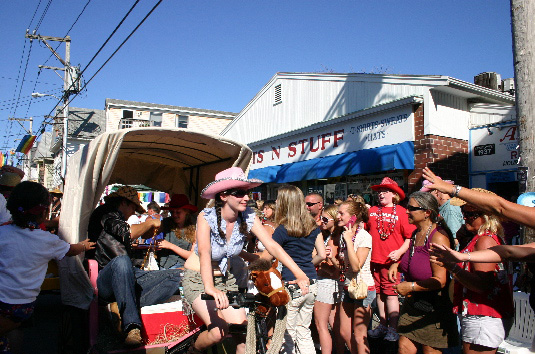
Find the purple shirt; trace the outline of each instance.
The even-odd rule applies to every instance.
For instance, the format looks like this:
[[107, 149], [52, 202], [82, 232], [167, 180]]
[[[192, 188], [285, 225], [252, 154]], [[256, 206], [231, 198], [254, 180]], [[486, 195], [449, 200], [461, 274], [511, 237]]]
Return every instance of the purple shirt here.
[[429, 252], [430, 244], [434, 234], [439, 229], [437, 226], [430, 234], [423, 246], [414, 247], [414, 252], [411, 258], [411, 251], [413, 248], [416, 230], [414, 231], [413, 236], [410, 242], [409, 249], [404, 254], [401, 259], [400, 266], [399, 265], [400, 272], [404, 273], [406, 281], [419, 281], [431, 278], [433, 276], [429, 256]]

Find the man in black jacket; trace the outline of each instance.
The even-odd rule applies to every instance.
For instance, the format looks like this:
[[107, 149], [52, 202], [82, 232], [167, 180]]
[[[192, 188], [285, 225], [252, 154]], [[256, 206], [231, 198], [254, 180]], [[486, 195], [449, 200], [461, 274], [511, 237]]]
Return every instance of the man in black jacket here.
[[130, 258], [131, 252], [131, 241], [141, 237], [152, 237], [160, 226], [160, 220], [151, 218], [140, 224], [130, 226], [126, 220], [137, 211], [141, 213], [145, 212], [139, 200], [137, 191], [129, 186], [123, 186], [105, 198], [105, 204], [98, 207], [93, 211], [89, 221], [88, 232], [90, 240], [97, 243], [94, 252], [86, 252], [86, 257], [96, 259], [99, 265], [99, 274], [97, 280], [97, 286], [99, 290], [99, 297], [110, 302], [116, 301], [118, 306], [121, 317], [123, 330], [126, 334], [125, 345], [132, 347], [142, 345], [142, 340], [140, 331], [142, 324], [139, 312], [140, 307], [164, 302], [178, 291], [181, 280], [178, 270], [144, 271], [133, 266]]

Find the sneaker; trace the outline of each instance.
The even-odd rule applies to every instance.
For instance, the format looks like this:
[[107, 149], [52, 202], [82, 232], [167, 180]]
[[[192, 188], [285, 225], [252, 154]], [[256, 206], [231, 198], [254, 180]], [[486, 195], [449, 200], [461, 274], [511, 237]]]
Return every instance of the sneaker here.
[[124, 344], [125, 346], [130, 347], [138, 347], [143, 345], [140, 329], [136, 328], [132, 328], [128, 333], [125, 339]]
[[389, 327], [385, 336], [384, 335], [384, 340], [388, 341], [395, 342], [399, 340], [399, 336], [393, 328]]
[[387, 327], [381, 324], [379, 324], [375, 329], [369, 330], [368, 331], [368, 336], [372, 338], [379, 338], [385, 336], [387, 333]]

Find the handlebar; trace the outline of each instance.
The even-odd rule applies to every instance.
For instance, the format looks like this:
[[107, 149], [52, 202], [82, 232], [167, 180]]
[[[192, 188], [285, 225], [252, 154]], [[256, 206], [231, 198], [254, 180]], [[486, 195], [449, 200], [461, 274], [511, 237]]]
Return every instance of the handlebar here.
[[[236, 308], [241, 308], [245, 307], [250, 308], [254, 307], [257, 304], [256, 295], [251, 293], [242, 293], [238, 291], [228, 291], [226, 294], [229, 300], [229, 306]], [[201, 300], [214, 300], [214, 297], [205, 293], [201, 293]]]

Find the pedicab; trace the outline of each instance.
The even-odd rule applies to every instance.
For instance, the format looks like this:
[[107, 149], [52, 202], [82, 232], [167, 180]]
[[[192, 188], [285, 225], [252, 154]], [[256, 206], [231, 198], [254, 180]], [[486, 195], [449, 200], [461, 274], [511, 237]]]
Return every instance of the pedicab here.
[[[97, 206], [107, 186], [112, 184], [141, 185], [170, 194], [179, 193], [186, 194], [192, 203], [202, 209], [207, 201], [200, 199], [200, 192], [203, 187], [213, 180], [216, 173], [224, 169], [234, 166], [247, 170], [253, 153], [246, 145], [218, 136], [199, 133], [184, 129], [144, 128], [134, 128], [101, 134], [69, 159], [63, 197], [63, 208], [58, 231], [61, 238], [71, 243], [76, 243], [86, 238], [89, 219], [92, 212]], [[64, 304], [83, 309], [90, 309], [89, 343], [92, 348], [97, 347], [98, 323], [98, 290], [96, 286], [96, 277], [98, 270], [96, 262], [89, 262], [88, 270], [84, 267], [83, 256], [66, 257], [59, 264], [61, 298]], [[166, 310], [150, 309], [161, 316], [151, 316], [151, 322], [161, 322], [161, 326], [152, 323], [152, 327], [160, 328], [165, 332], [165, 322], [182, 321], [181, 325], [189, 326], [187, 333], [180, 337], [167, 338], [165, 333], [158, 334], [159, 342], [151, 344], [151, 339], [156, 335], [145, 328], [146, 346], [131, 350], [137, 353], [179, 353], [199, 330], [200, 322], [192, 323], [182, 312], [181, 301], [166, 306]]]

